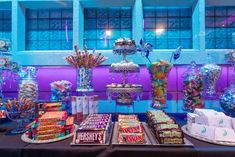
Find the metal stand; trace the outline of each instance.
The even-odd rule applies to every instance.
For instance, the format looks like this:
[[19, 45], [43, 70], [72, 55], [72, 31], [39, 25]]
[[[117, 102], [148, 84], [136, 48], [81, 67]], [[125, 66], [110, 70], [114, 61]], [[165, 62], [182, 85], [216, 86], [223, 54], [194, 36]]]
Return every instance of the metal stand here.
[[[123, 87], [119, 88], [113, 87], [107, 87], [107, 95], [109, 100], [112, 100], [112, 97], [116, 97], [116, 98], [115, 112], [117, 112], [117, 106], [128, 106], [129, 109], [132, 105], [133, 114], [135, 112], [134, 107], [133, 97], [137, 97], [138, 101], [142, 95], [143, 90], [142, 86], [135, 87], [131, 87], [131, 86], [129, 87]], [[128, 66], [112, 67], [111, 65], [110, 72], [117, 73], [122, 73], [122, 85], [126, 85], [127, 83], [127, 74], [130, 73], [137, 73], [140, 71], [138, 66], [133, 68], [129, 68]], [[131, 55], [136, 53], [136, 50], [132, 49], [127, 49], [120, 47], [115, 47], [113, 51], [115, 53], [113, 54], [118, 54], [123, 56], [123, 63], [128, 63], [128, 62], [126, 58], [127, 55]]]

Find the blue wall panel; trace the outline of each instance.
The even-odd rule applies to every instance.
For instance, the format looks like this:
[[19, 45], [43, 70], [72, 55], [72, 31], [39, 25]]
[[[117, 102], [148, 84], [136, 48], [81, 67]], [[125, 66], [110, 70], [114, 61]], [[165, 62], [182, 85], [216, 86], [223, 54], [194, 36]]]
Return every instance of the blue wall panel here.
[[[131, 38], [132, 30], [132, 18], [131, 9], [127, 8], [106, 8], [98, 9], [92, 8], [88, 8], [84, 10], [85, 14], [85, 19], [84, 42], [88, 49], [112, 49], [114, 41], [118, 38], [123, 37]], [[106, 32], [107, 30], [111, 31], [111, 35], [107, 36]]]
[[72, 48], [72, 33], [73, 27], [72, 29], [73, 23], [73, 14], [72, 9], [27, 9], [26, 12], [26, 50], [71, 50]]

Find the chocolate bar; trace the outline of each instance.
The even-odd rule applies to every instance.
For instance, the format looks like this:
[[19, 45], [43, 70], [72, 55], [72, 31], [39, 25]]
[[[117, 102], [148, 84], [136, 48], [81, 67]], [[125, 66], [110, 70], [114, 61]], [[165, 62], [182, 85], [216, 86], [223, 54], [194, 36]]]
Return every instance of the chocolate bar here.
[[77, 144], [104, 144], [106, 141], [111, 131], [111, 115], [107, 114], [93, 114], [91, 115], [90, 115], [81, 123], [74, 136], [74, 143]]
[[176, 121], [163, 111], [157, 110], [153, 110], [155, 111], [147, 111], [147, 122], [150, 128], [154, 134], [159, 143], [164, 144], [184, 144], [184, 136], [182, 131], [180, 127], [176, 122]]
[[67, 112], [65, 111], [55, 111], [51, 112], [47, 112], [41, 116], [38, 120], [40, 122], [56, 121], [66, 120], [67, 118]]
[[135, 115], [119, 115], [118, 118], [118, 143], [121, 144], [143, 144], [145, 143], [144, 132], [142, 124], [139, 120], [137, 116]]

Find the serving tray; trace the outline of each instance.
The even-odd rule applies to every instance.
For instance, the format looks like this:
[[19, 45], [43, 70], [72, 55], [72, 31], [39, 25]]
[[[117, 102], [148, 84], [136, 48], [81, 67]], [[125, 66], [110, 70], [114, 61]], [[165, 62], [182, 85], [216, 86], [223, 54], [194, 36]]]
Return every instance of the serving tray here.
[[[27, 143], [36, 144], [43, 144], [56, 142], [61, 141], [73, 136], [74, 134], [74, 132], [70, 133], [70, 134], [59, 138], [47, 140], [35, 140], [28, 138], [28, 136], [26, 134], [25, 132], [21, 137], [21, 140]], [[75, 131], [78, 126], [75, 124], [74, 125], [74, 129]]]
[[182, 131], [189, 136], [202, 141], [214, 144], [228, 146], [235, 146], [235, 142], [226, 142], [222, 141], [212, 140], [207, 138], [192, 134], [188, 131], [187, 126], [188, 125], [184, 125], [183, 127], [182, 125]]
[[[144, 129], [144, 133], [145, 143], [143, 144], [119, 144], [118, 141], [118, 122], [116, 122], [114, 126], [113, 134], [112, 139], [112, 145], [125, 146], [147, 146], [152, 145], [152, 144], [146, 132], [145, 127]], [[144, 122], [141, 123], [144, 125]]]
[[151, 141], [153, 145], [158, 146], [173, 147], [192, 147], [194, 146], [188, 139], [184, 138], [184, 144], [163, 144], [159, 143], [159, 142], [155, 137], [153, 133], [149, 128], [147, 123], [143, 123], [143, 126]]
[[73, 141], [69, 144], [72, 146], [106, 146], [110, 145], [111, 140], [113, 131], [113, 127], [114, 125], [112, 122], [110, 128], [111, 126], [111, 128], [110, 132], [108, 136], [108, 140], [107, 138], [106, 143], [102, 144], [99, 144], [95, 143], [97, 144], [89, 143], [91, 144], [87, 143], [83, 144], [78, 144], [74, 143], [75, 139], [75, 135], [73, 139]]

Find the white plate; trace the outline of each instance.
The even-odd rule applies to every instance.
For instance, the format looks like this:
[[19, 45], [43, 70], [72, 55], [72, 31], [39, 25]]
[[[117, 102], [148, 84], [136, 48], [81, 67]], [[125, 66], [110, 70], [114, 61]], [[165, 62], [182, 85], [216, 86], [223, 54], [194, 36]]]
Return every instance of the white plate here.
[[[73, 136], [74, 134], [74, 132], [70, 133], [70, 134], [63, 137], [58, 138], [54, 139], [46, 140], [35, 140], [28, 138], [28, 136], [26, 134], [25, 132], [21, 137], [21, 140], [27, 143], [36, 144], [43, 144], [56, 142], [67, 139], [68, 138]], [[76, 130], [77, 126], [78, 125], [74, 124], [74, 130]]]
[[183, 125], [185, 126], [182, 126], [182, 131], [189, 136], [190, 136], [196, 139], [206, 142], [219, 145], [230, 146], [235, 146], [235, 142], [226, 142], [213, 140], [199, 136], [191, 134], [188, 130], [187, 127], [187, 125]]

